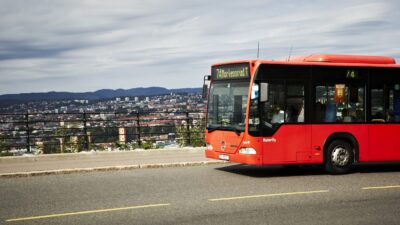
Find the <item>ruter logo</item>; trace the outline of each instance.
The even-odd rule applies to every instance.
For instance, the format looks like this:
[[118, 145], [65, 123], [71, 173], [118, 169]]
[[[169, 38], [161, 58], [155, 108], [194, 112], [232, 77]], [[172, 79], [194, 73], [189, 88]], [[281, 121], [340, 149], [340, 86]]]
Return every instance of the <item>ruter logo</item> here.
[[221, 150], [224, 151], [225, 151], [226, 147], [226, 143], [227, 142], [223, 141], [221, 143]]

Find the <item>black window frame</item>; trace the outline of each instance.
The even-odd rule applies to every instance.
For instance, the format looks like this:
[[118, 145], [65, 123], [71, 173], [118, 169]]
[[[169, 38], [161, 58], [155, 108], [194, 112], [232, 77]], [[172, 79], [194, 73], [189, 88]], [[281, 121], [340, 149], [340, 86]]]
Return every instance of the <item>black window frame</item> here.
[[[364, 94], [363, 98], [364, 108], [364, 122], [346, 122], [320, 123], [323, 124], [372, 124], [371, 107], [371, 88], [376, 84], [384, 84], [385, 106], [385, 111], [388, 107], [387, 106], [389, 88], [386, 87], [394, 87], [395, 83], [400, 85], [400, 68], [390, 67], [369, 66], [340, 65], [318, 65], [314, 64], [310, 65], [278, 64], [261, 64], [257, 69], [255, 75], [254, 82], [260, 83], [277, 81], [284, 83], [285, 93], [285, 100], [286, 102], [287, 87], [287, 83], [294, 82], [300, 82], [304, 84], [304, 123], [300, 124], [320, 124], [314, 122], [315, 113], [313, 111], [313, 105], [315, 104], [316, 98], [315, 88], [319, 85], [326, 85], [343, 84], [351, 86], [362, 87], [364, 88]], [[301, 68], [299, 71], [309, 71], [301, 75], [288, 73], [289, 74], [270, 74], [268, 70], [274, 67]], [[283, 125], [291, 125], [291, 123], [283, 123], [273, 132], [267, 132], [261, 129], [257, 132], [249, 130], [249, 134], [253, 136], [271, 136]], [[331, 76], [320, 72], [321, 68], [323, 70], [342, 71], [339, 76]], [[358, 71], [354, 77], [346, 77], [347, 71]], [[386, 121], [385, 124], [399, 124], [400, 121]], [[260, 116], [260, 108], [258, 113]]]
[[[288, 85], [297, 84], [302, 84], [304, 89], [303, 99], [304, 103], [304, 121], [302, 122], [290, 123], [286, 122], [286, 117], [284, 123], [279, 124], [272, 129], [267, 129], [260, 125], [257, 131], [251, 131], [249, 128], [249, 134], [253, 136], [272, 136], [282, 125], [303, 124], [307, 124], [309, 120], [309, 106], [310, 102], [308, 97], [309, 95], [311, 82], [310, 78], [311, 73], [310, 71], [311, 67], [302, 65], [276, 64], [262, 64], [257, 70], [255, 74], [254, 83], [273, 83], [277, 82], [283, 85], [284, 93], [284, 104], [285, 118], [287, 111], [287, 101]], [[258, 106], [258, 112], [256, 112], [260, 118], [260, 124], [263, 122], [261, 118], [261, 107]], [[286, 68], [286, 73], [277, 73], [273, 69], [278, 70], [283, 68], [285, 70]], [[259, 79], [262, 73], [266, 73], [269, 75], [264, 78]], [[302, 68], [298, 71], [294, 71], [299, 68]], [[307, 74], [302, 72], [307, 71]], [[260, 102], [256, 103], [260, 105]], [[250, 114], [253, 112], [249, 112]]]

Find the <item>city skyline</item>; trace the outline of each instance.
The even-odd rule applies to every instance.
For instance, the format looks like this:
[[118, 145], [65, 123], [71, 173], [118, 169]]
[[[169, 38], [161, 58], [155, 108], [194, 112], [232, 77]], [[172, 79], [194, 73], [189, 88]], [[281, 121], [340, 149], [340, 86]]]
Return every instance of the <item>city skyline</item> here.
[[257, 55], [257, 44], [260, 43], [260, 59], [283, 59], [290, 55], [305, 55], [318, 53], [380, 55], [390, 56], [400, 61], [400, 49], [398, 45], [400, 22], [397, 10], [400, 6], [398, 1], [359, 0], [345, 1], [314, 1], [308, 0], [299, 2], [287, 1], [189, 1], [170, 0], [166, 1], [68, 1], [14, 1], [0, 0], [2, 6], [0, 11], [0, 95], [7, 94], [56, 91], [81, 92], [110, 89], [158, 86], [169, 88], [198, 87], [202, 85], [203, 75], [210, 73], [210, 65], [219, 61], [242, 59], [254, 59]]

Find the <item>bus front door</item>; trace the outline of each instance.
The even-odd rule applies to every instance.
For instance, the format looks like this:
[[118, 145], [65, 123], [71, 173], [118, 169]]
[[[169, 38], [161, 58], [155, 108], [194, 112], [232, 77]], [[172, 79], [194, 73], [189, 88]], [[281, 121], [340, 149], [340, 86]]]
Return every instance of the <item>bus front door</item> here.
[[299, 124], [301, 125], [282, 125], [275, 134], [274, 136], [270, 137], [263, 137], [263, 147], [264, 155], [263, 160], [264, 164], [278, 164], [305, 163], [310, 162], [312, 158], [311, 145], [311, 125]]

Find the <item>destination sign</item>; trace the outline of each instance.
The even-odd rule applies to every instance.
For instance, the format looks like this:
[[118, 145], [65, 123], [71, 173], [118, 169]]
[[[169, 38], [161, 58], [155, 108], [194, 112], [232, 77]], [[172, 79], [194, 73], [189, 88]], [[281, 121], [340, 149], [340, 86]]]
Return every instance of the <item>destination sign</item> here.
[[245, 79], [250, 77], [249, 72], [249, 65], [247, 64], [230, 64], [232, 65], [227, 65], [217, 66], [212, 68], [212, 75], [213, 79], [219, 80], [226, 79], [241, 79], [245, 78]]

